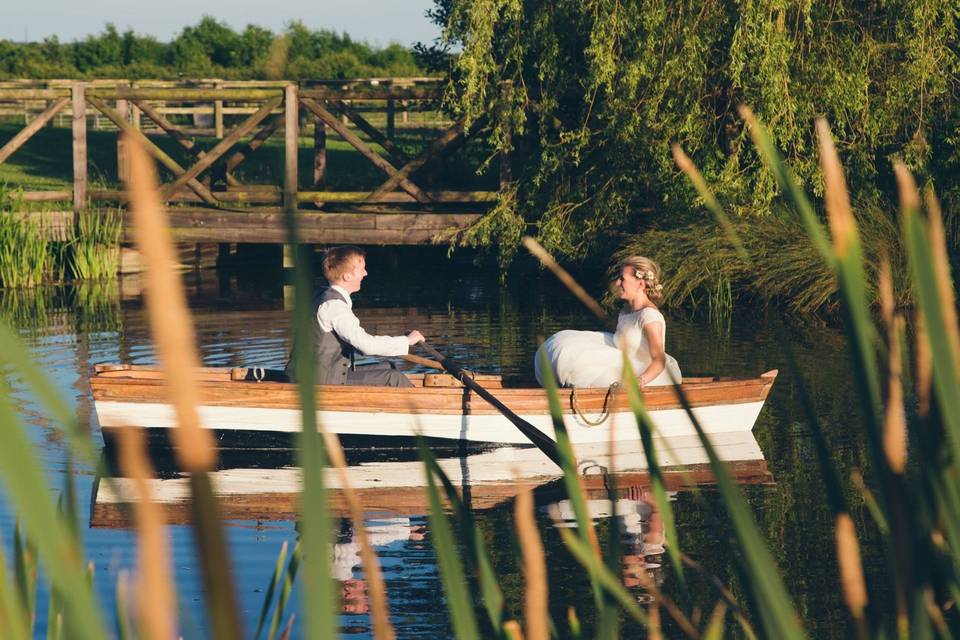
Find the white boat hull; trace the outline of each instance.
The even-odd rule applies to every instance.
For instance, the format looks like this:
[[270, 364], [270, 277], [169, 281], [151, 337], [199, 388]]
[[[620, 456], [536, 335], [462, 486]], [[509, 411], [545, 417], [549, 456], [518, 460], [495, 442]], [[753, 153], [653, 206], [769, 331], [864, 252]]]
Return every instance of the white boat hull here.
[[[379, 412], [317, 411], [317, 421], [327, 430], [343, 436], [362, 436], [388, 439], [421, 435], [428, 438], [441, 440], [506, 444], [529, 444], [529, 440], [506, 418], [493, 414], [410, 414]], [[245, 407], [201, 406], [199, 412], [201, 423], [205, 428], [233, 432], [265, 432], [292, 434], [301, 431], [301, 411], [292, 409]], [[131, 426], [152, 429], [169, 429], [176, 426], [174, 410], [168, 404], [101, 400], [96, 403], [96, 414], [101, 429]], [[576, 444], [635, 440], [638, 436], [636, 420], [631, 412], [612, 412], [599, 426], [591, 426], [575, 415], [565, 414], [564, 421], [572, 442]], [[707, 434], [751, 431], [763, 405], [763, 401], [698, 406], [692, 411]], [[670, 438], [695, 435], [696, 431], [684, 408], [672, 408], [649, 411], [659, 437]], [[551, 417], [545, 414], [521, 415], [522, 418], [551, 438], [556, 438]], [[601, 414], [586, 414], [588, 420], [597, 421]]]

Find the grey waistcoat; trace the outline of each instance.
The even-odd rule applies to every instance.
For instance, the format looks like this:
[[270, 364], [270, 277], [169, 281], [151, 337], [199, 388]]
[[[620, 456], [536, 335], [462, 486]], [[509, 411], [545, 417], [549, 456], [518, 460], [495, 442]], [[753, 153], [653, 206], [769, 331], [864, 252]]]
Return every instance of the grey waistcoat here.
[[[315, 361], [315, 376], [317, 384], [346, 384], [347, 372], [353, 369], [354, 348], [332, 331], [323, 331], [316, 320], [316, 314], [320, 305], [329, 300], [340, 300], [347, 302], [346, 298], [333, 288], [325, 287], [316, 292], [313, 302], [313, 322]], [[294, 355], [297, 347], [294, 343], [285, 371], [291, 380], [295, 380], [294, 361]]]

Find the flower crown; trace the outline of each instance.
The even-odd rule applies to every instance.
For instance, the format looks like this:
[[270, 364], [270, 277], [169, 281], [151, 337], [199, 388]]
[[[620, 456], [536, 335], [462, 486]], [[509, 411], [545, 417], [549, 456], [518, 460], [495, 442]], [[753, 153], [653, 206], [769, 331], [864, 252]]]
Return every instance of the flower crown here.
[[[648, 282], [654, 282], [656, 275], [652, 270], [640, 271], [642, 270], [634, 269], [635, 277]], [[662, 284], [658, 283], [652, 288], [658, 291], [662, 290]]]

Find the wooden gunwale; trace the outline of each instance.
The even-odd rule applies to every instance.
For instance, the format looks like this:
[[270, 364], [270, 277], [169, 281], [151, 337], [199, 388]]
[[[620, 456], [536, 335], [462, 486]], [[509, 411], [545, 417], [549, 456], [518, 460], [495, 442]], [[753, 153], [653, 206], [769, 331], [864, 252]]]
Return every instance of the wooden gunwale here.
[[[347, 412], [417, 414], [498, 414], [497, 410], [486, 402], [463, 388], [433, 387], [417, 387], [405, 389], [335, 385], [317, 386], [316, 401], [319, 410]], [[200, 398], [204, 406], [242, 407], [298, 410], [300, 406], [296, 384], [281, 382], [229, 381], [229, 369], [208, 369], [198, 371]], [[163, 404], [167, 402], [163, 379], [156, 371], [130, 369], [99, 372], [90, 379], [95, 401]], [[681, 386], [692, 407], [739, 404], [765, 401], [776, 376], [776, 371], [749, 379], [686, 382]], [[549, 409], [545, 392], [539, 388], [501, 388], [495, 390], [495, 396], [518, 414], [527, 415], [548, 414]], [[573, 393], [581, 413], [596, 413], [604, 411], [608, 395], [606, 389], [561, 389], [561, 399], [566, 413], [573, 413]], [[644, 399], [647, 409], [651, 411], [683, 408], [672, 386], [645, 388]], [[611, 396], [609, 411], [630, 411], [625, 393], [616, 393]]]

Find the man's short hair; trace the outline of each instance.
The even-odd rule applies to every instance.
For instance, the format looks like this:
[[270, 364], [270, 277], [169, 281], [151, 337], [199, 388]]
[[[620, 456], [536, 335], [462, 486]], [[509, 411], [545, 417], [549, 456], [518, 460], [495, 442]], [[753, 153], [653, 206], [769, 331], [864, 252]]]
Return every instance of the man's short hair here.
[[354, 258], [365, 258], [365, 252], [362, 248], [350, 245], [329, 248], [324, 255], [322, 268], [324, 276], [331, 283], [339, 279], [352, 268], [352, 263]]

